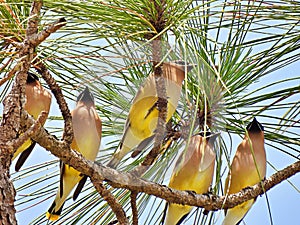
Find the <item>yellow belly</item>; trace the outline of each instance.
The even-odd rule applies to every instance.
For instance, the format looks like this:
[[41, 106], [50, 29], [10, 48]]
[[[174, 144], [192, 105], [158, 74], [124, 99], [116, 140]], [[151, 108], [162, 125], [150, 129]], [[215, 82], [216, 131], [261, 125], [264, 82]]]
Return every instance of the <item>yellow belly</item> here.
[[[146, 97], [133, 104], [129, 114], [130, 124], [131, 129], [133, 134], [138, 138], [142, 140], [153, 135], [155, 128], [156, 130], [158, 120], [159, 112], [157, 108], [156, 103], [158, 98], [154, 96], [150, 96], [152, 97]], [[167, 109], [167, 117], [166, 121], [170, 120], [175, 110], [174, 106], [168, 102]]]

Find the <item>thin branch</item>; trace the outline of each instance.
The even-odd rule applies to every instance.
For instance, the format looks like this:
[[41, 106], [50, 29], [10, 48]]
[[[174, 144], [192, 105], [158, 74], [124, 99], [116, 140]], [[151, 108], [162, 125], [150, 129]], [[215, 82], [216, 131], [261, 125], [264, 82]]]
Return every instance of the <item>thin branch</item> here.
[[127, 224], [129, 225], [129, 222], [126, 216], [125, 212], [120, 204], [117, 200], [112, 194], [109, 190], [107, 190], [103, 184], [102, 180], [95, 179], [97, 180], [92, 179], [92, 182], [97, 191], [102, 197], [108, 203], [112, 210], [115, 214], [118, 220], [119, 224], [125, 225]]
[[[18, 70], [19, 68], [19, 64], [17, 64], [13, 67], [15, 68], [13, 68], [9, 71], [7, 75], [0, 80], [0, 85], [1, 87], [3, 83], [4, 85], [4, 83], [12, 78]], [[11, 60], [11, 59], [7, 62], [7, 66], [8, 64]], [[3, 70], [1, 69], [0, 69], [1, 72]]]
[[[33, 136], [33, 135], [42, 125], [40, 124], [44, 124], [47, 118], [47, 115], [48, 113], [44, 111], [42, 111], [40, 115], [38, 117], [34, 124], [19, 137], [20, 138], [15, 139], [8, 143], [8, 145], [13, 145], [11, 146], [15, 149], [18, 149], [24, 142]], [[30, 116], [28, 113], [26, 116]]]
[[30, 37], [36, 34], [37, 34], [38, 30], [39, 19], [38, 17], [40, 13], [41, 7], [42, 9], [43, 1], [41, 0], [36, 0], [38, 1], [33, 1], [30, 12], [30, 14], [27, 25], [26, 34], [26, 39], [30, 39]]
[[133, 220], [132, 224], [134, 225], [138, 225], [138, 210], [136, 200], [137, 202], [137, 196], [138, 192], [132, 191], [130, 196], [131, 200], [131, 206], [133, 218]]
[[165, 80], [163, 76], [163, 72], [162, 68], [161, 59], [162, 58], [161, 53], [162, 46], [160, 38], [162, 37], [158, 36], [157, 39], [152, 41], [153, 63], [154, 72], [156, 88], [157, 95], [158, 99], [157, 101], [158, 115], [158, 119], [155, 132], [154, 146], [145, 158], [141, 165], [132, 170], [132, 174], [137, 175], [135, 176], [140, 176], [146, 172], [147, 170], [153, 163], [161, 151], [161, 147], [163, 142], [166, 128], [167, 112], [167, 104], [168, 102], [167, 97], [167, 93], [166, 89]]
[[277, 172], [267, 179], [251, 187], [246, 188], [237, 193], [226, 196], [218, 196], [210, 194], [198, 195], [191, 192], [181, 191], [176, 190], [168, 187], [143, 180], [125, 173], [119, 173], [114, 171], [113, 177], [110, 170], [110, 168], [102, 168], [100, 171], [103, 177], [112, 178], [110, 183], [113, 187], [118, 188], [125, 188], [134, 191], [143, 192], [167, 200], [168, 202], [187, 205], [202, 207], [208, 211], [213, 211], [230, 208], [249, 200], [255, 198], [260, 195], [264, 194], [264, 190], [267, 191], [283, 181], [296, 174], [300, 172], [300, 161], [297, 162], [289, 166], [282, 170]]
[[160, 151], [164, 136], [167, 116], [167, 104], [168, 102], [167, 97], [167, 93], [166, 89], [165, 80], [163, 76], [162, 64], [159, 64], [161, 61], [162, 56], [161, 55], [162, 44], [160, 39], [161, 39], [160, 35], [157, 39], [152, 41], [152, 46], [154, 65], [153, 64], [156, 87], [157, 97], [158, 95], [157, 107], [159, 112], [158, 115], [158, 121], [157, 123], [155, 136], [154, 143], [154, 147], [149, 153], [146, 157], [142, 164], [142, 166], [147, 167], [151, 165], [155, 160]]
[[[175, 190], [163, 185], [158, 184], [141, 179], [129, 173], [118, 171], [95, 163], [84, 158], [79, 152], [71, 150], [65, 142], [59, 141], [54, 137], [48, 134], [42, 126], [33, 138], [43, 147], [51, 151], [51, 153], [63, 160], [66, 163], [82, 173], [90, 177], [92, 181], [99, 181], [106, 180], [113, 188], [124, 188], [131, 191], [142, 192], [164, 199], [169, 202], [174, 203], [202, 207], [209, 211], [231, 208], [241, 203], [257, 197], [275, 186], [290, 177], [300, 172], [300, 160], [282, 170], [277, 172], [267, 179], [251, 187], [246, 188], [235, 194], [224, 196], [219, 196], [208, 194], [199, 195], [191, 192]], [[34, 121], [30, 121], [31, 118], [28, 118], [28, 126], [31, 126]]]
[[151, 41], [153, 67], [155, 79], [157, 97], [158, 97], [157, 103], [158, 113], [158, 119], [155, 131], [154, 146], [145, 158], [141, 165], [134, 169], [131, 173], [137, 176], [140, 176], [146, 172], [148, 168], [152, 165], [157, 157], [161, 153], [161, 148], [164, 138], [166, 128], [167, 112], [167, 104], [168, 104], [166, 87], [165, 80], [163, 76], [162, 63], [161, 64], [162, 56], [162, 37], [160, 33], [165, 29], [166, 24], [164, 18], [164, 12], [166, 5], [166, 1], [161, 1], [160, 4], [154, 1], [154, 5], [156, 13], [156, 18], [150, 21], [152, 25], [156, 32], [156, 34], [152, 34], [145, 38]]
[[37, 46], [53, 33], [55, 32], [62, 27], [66, 25], [66, 21], [65, 18], [61, 18], [55, 22], [47, 27], [36, 36], [36, 38], [31, 40], [30, 43], [35, 46]]
[[71, 144], [74, 135], [73, 132], [72, 123], [72, 119], [69, 108], [63, 95], [61, 89], [58, 85], [56, 81], [51, 75], [48, 70], [46, 66], [41, 60], [37, 58], [35, 66], [40, 74], [41, 74], [43, 78], [46, 82], [51, 91], [55, 97], [58, 104], [64, 120], [64, 127], [63, 140], [64, 140], [69, 144]]

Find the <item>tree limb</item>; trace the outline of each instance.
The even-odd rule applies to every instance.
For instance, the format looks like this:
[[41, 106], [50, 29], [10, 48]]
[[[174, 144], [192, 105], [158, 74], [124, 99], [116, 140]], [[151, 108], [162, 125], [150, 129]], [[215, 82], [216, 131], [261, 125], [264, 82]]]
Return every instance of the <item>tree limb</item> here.
[[72, 119], [71, 114], [65, 99], [60, 88], [55, 80], [51, 75], [48, 70], [45, 64], [38, 58], [37, 57], [35, 64], [35, 66], [40, 74], [41, 74], [43, 78], [46, 82], [48, 86], [53, 94], [58, 104], [64, 120], [64, 125], [63, 140], [65, 140], [70, 145], [72, 141], [74, 136], [73, 132], [72, 123]]
[[[18, 44], [18, 56], [19, 60], [14, 68], [8, 75], [8, 77], [15, 75], [15, 81], [9, 94], [5, 98], [3, 102], [4, 107], [3, 111], [3, 115], [0, 127], [0, 207], [0, 223], [6, 225], [13, 225], [17, 224], [15, 215], [16, 211], [14, 206], [15, 194], [15, 189], [10, 179], [9, 168], [13, 154], [17, 147], [23, 142], [24, 137], [31, 136], [40, 125], [39, 121], [42, 117], [39, 118], [37, 122], [32, 122], [32, 128], [26, 127], [30, 130], [25, 131], [25, 135], [14, 143], [14, 141], [20, 131], [22, 122], [21, 117], [22, 112], [24, 112], [25, 98], [25, 88], [27, 73], [31, 65], [35, 49], [39, 43], [44, 39], [40, 37], [47, 38], [50, 33], [37, 35], [39, 18], [38, 17], [42, 5], [42, 1], [33, 1], [27, 26], [25, 39], [22, 43]], [[5, 82], [4, 78], [1, 82]], [[27, 121], [26, 116], [24, 121]]]
[[[21, 48], [18, 55], [20, 61], [16, 63], [20, 66], [11, 91], [6, 97], [3, 102], [4, 106], [3, 115], [0, 128], [0, 178], [0, 212], [1, 224], [13, 225], [17, 224], [15, 213], [16, 211], [14, 206], [15, 190], [10, 178], [9, 169], [12, 157], [15, 149], [10, 145], [6, 144], [10, 141], [15, 139], [20, 128], [21, 111], [24, 107], [25, 101], [25, 86], [27, 74], [32, 60], [32, 55], [34, 48], [28, 44], [28, 40], [37, 31], [37, 22], [31, 18], [28, 21], [28, 26], [26, 32], [26, 37], [22, 50]], [[41, 5], [33, 2], [30, 15], [39, 13]]]
[[[15, 140], [9, 142], [8, 145], [10, 145], [14, 148], [12, 149], [17, 149], [37, 131], [41, 125], [42, 123], [43, 125], [45, 120], [46, 121], [48, 112], [42, 111], [41, 113], [33, 125], [28, 129], [18, 138]], [[31, 115], [26, 114], [29, 116]]]
[[66, 25], [66, 21], [65, 18], [61, 18], [49, 26], [44, 29], [44, 30], [37, 34], [37, 36], [33, 39], [30, 40], [30, 43], [35, 46], [37, 46], [53, 33], [57, 31], [59, 29], [65, 25]]
[[[180, 191], [136, 177], [130, 173], [122, 172], [100, 165], [86, 159], [77, 151], [70, 150], [67, 144], [61, 141], [56, 140], [53, 136], [49, 135], [44, 128], [41, 127], [40, 131], [32, 138], [42, 146], [51, 151], [51, 153], [60, 158], [66, 163], [75, 168], [75, 169], [88, 176], [94, 181], [99, 180], [106, 180], [113, 188], [124, 188], [131, 191], [142, 192], [164, 199], [169, 202], [174, 203], [202, 207], [209, 211], [231, 208], [235, 206], [258, 196], [269, 190], [281, 182], [294, 175], [300, 172], [300, 160], [291, 165], [277, 172], [267, 179], [251, 187], [246, 188], [235, 194], [231, 194], [227, 196], [219, 196], [208, 194], [199, 195], [186, 191]], [[33, 121], [28, 121], [28, 126], [32, 125]]]
[[103, 198], [108, 203], [112, 210], [115, 214], [118, 220], [119, 224], [125, 225], [129, 225], [129, 222], [126, 216], [125, 212], [120, 204], [112, 194], [109, 190], [107, 190], [103, 184], [102, 180], [94, 179], [92, 179], [92, 182], [94, 186], [98, 192]]

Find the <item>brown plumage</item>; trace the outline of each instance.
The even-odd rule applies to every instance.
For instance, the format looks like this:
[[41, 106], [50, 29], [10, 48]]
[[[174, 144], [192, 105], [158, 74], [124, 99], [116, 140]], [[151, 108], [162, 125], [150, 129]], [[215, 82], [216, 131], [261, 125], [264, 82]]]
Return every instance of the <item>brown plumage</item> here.
[[[87, 87], [78, 97], [76, 107], [71, 113], [72, 117], [72, 121], [74, 134], [74, 138], [71, 144], [70, 148], [79, 152], [87, 159], [94, 161], [98, 153], [100, 147], [102, 126], [101, 121], [95, 109], [94, 98]], [[55, 199], [51, 206], [46, 214], [47, 218], [54, 221], [58, 219], [62, 211], [63, 206], [66, 199], [74, 187], [77, 185], [77, 187], [73, 195], [73, 201], [77, 198], [83, 187], [87, 177], [68, 165], [61, 162], [60, 167], [60, 183], [58, 191]]]
[[[247, 132], [243, 140], [238, 147], [232, 163], [231, 165], [229, 174], [226, 180], [225, 187], [225, 194], [229, 194], [236, 193], [240, 191], [244, 188], [248, 186], [252, 186], [260, 181], [265, 178], [266, 172], [266, 155], [264, 145], [264, 130], [262, 125], [254, 118], [252, 122], [247, 126]], [[230, 209], [227, 210], [223, 225], [234, 225], [239, 224], [251, 207], [254, 204], [255, 200], [250, 200]]]
[[[25, 89], [26, 102], [24, 108], [34, 119], [37, 119], [41, 112], [43, 111], [47, 113], [47, 117], [49, 112], [51, 103], [51, 94], [45, 89], [41, 85], [37, 76], [31, 73], [28, 73]], [[28, 139], [23, 145], [19, 147], [15, 153], [14, 152], [13, 160], [20, 154], [15, 166], [15, 170], [18, 171], [24, 163], [33, 149], [36, 143], [33, 139]]]
[[[145, 147], [152, 139], [157, 125], [159, 110], [158, 112], [157, 105], [158, 97], [156, 89], [155, 77], [153, 73], [146, 78], [146, 79], [143, 85], [139, 89], [132, 103], [125, 126], [122, 139], [117, 150], [108, 164], [109, 167], [115, 168], [123, 157], [131, 150], [141, 144]], [[182, 83], [185, 77], [185, 73], [189, 71], [194, 67], [178, 61], [179, 62], [164, 63], [162, 67], [163, 71], [163, 76], [165, 79], [165, 83], [167, 95], [167, 117], [166, 122], [169, 121], [176, 109], [181, 93]]]
[[[213, 149], [213, 143], [217, 135], [215, 135], [204, 137], [199, 134], [191, 137], [187, 150], [180, 155], [177, 161], [170, 180], [169, 187], [179, 190], [187, 190], [196, 192], [198, 194], [202, 194], [207, 192], [211, 184], [213, 177], [214, 171], [215, 159], [216, 155]], [[165, 225], [179, 225], [184, 219], [192, 209], [192, 206], [181, 205], [177, 204], [167, 204]]]

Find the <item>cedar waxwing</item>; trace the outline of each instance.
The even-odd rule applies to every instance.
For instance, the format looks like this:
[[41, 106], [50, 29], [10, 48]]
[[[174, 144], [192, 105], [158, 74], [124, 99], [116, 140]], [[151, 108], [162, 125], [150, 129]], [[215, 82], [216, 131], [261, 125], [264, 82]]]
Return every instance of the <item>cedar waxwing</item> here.
[[[84, 91], [78, 96], [77, 101], [76, 108], [71, 111], [74, 136], [74, 138], [71, 144], [70, 148], [79, 152], [87, 159], [94, 161], [97, 155], [100, 146], [102, 126], [101, 121], [96, 111], [94, 103], [94, 99], [87, 86]], [[64, 203], [69, 194], [75, 186], [77, 184], [78, 184], [76, 189], [73, 195], [73, 199], [75, 201], [83, 187], [87, 177], [68, 165], [67, 165], [60, 161], [60, 179], [59, 188], [55, 199], [53, 203], [46, 214], [47, 218], [53, 221], [57, 220], [61, 214]]]
[[[213, 143], [217, 136], [216, 134], [209, 136], [203, 137], [202, 134], [197, 134], [191, 138], [187, 150], [180, 155], [176, 163], [170, 180], [169, 187], [179, 190], [187, 190], [196, 192], [198, 194], [202, 194], [207, 192], [211, 184], [213, 178], [215, 161], [216, 155], [213, 149]], [[170, 203], [172, 204], [167, 203], [165, 211], [166, 218], [165, 225], [180, 225], [192, 209], [192, 206], [182, 205], [176, 204]]]
[[[242, 141], [238, 147], [235, 155], [232, 162], [229, 174], [226, 180], [225, 187], [225, 194], [231, 194], [236, 193], [240, 191], [247, 186], [251, 186], [256, 184], [265, 178], [266, 172], [266, 155], [264, 145], [264, 129], [262, 125], [254, 118], [252, 122], [247, 126], [247, 133]], [[254, 203], [256, 199], [252, 199], [226, 211], [225, 212], [226, 215], [222, 225], [235, 225], [240, 223], [248, 211]]]
[[[28, 72], [25, 90], [26, 102], [24, 108], [34, 119], [37, 119], [41, 112], [44, 111], [48, 114], [50, 109], [51, 101], [51, 94], [47, 90], [43, 88], [39, 81], [38, 77], [34, 74]], [[32, 151], [36, 143], [33, 139], [28, 139], [20, 146], [14, 154], [12, 160], [14, 160], [20, 153], [20, 156], [17, 161], [15, 167], [15, 171], [19, 171], [19, 170]]]
[[[159, 112], [157, 108], [157, 103], [158, 99], [154, 74], [150, 74], [147, 78], [144, 83], [139, 89], [132, 103], [125, 125], [122, 139], [118, 148], [107, 166], [114, 168], [118, 165], [120, 161], [129, 151], [138, 146], [140, 149], [147, 146], [154, 136], [154, 131], [157, 125], [158, 117]], [[168, 104], [167, 105], [167, 117], [166, 122], [168, 122], [175, 111], [181, 94], [182, 83], [185, 77], [185, 71], [189, 72], [193, 67], [193, 65], [188, 65], [181, 61], [175, 61], [177, 62], [163, 63], [162, 69], [165, 80], [165, 84]]]

